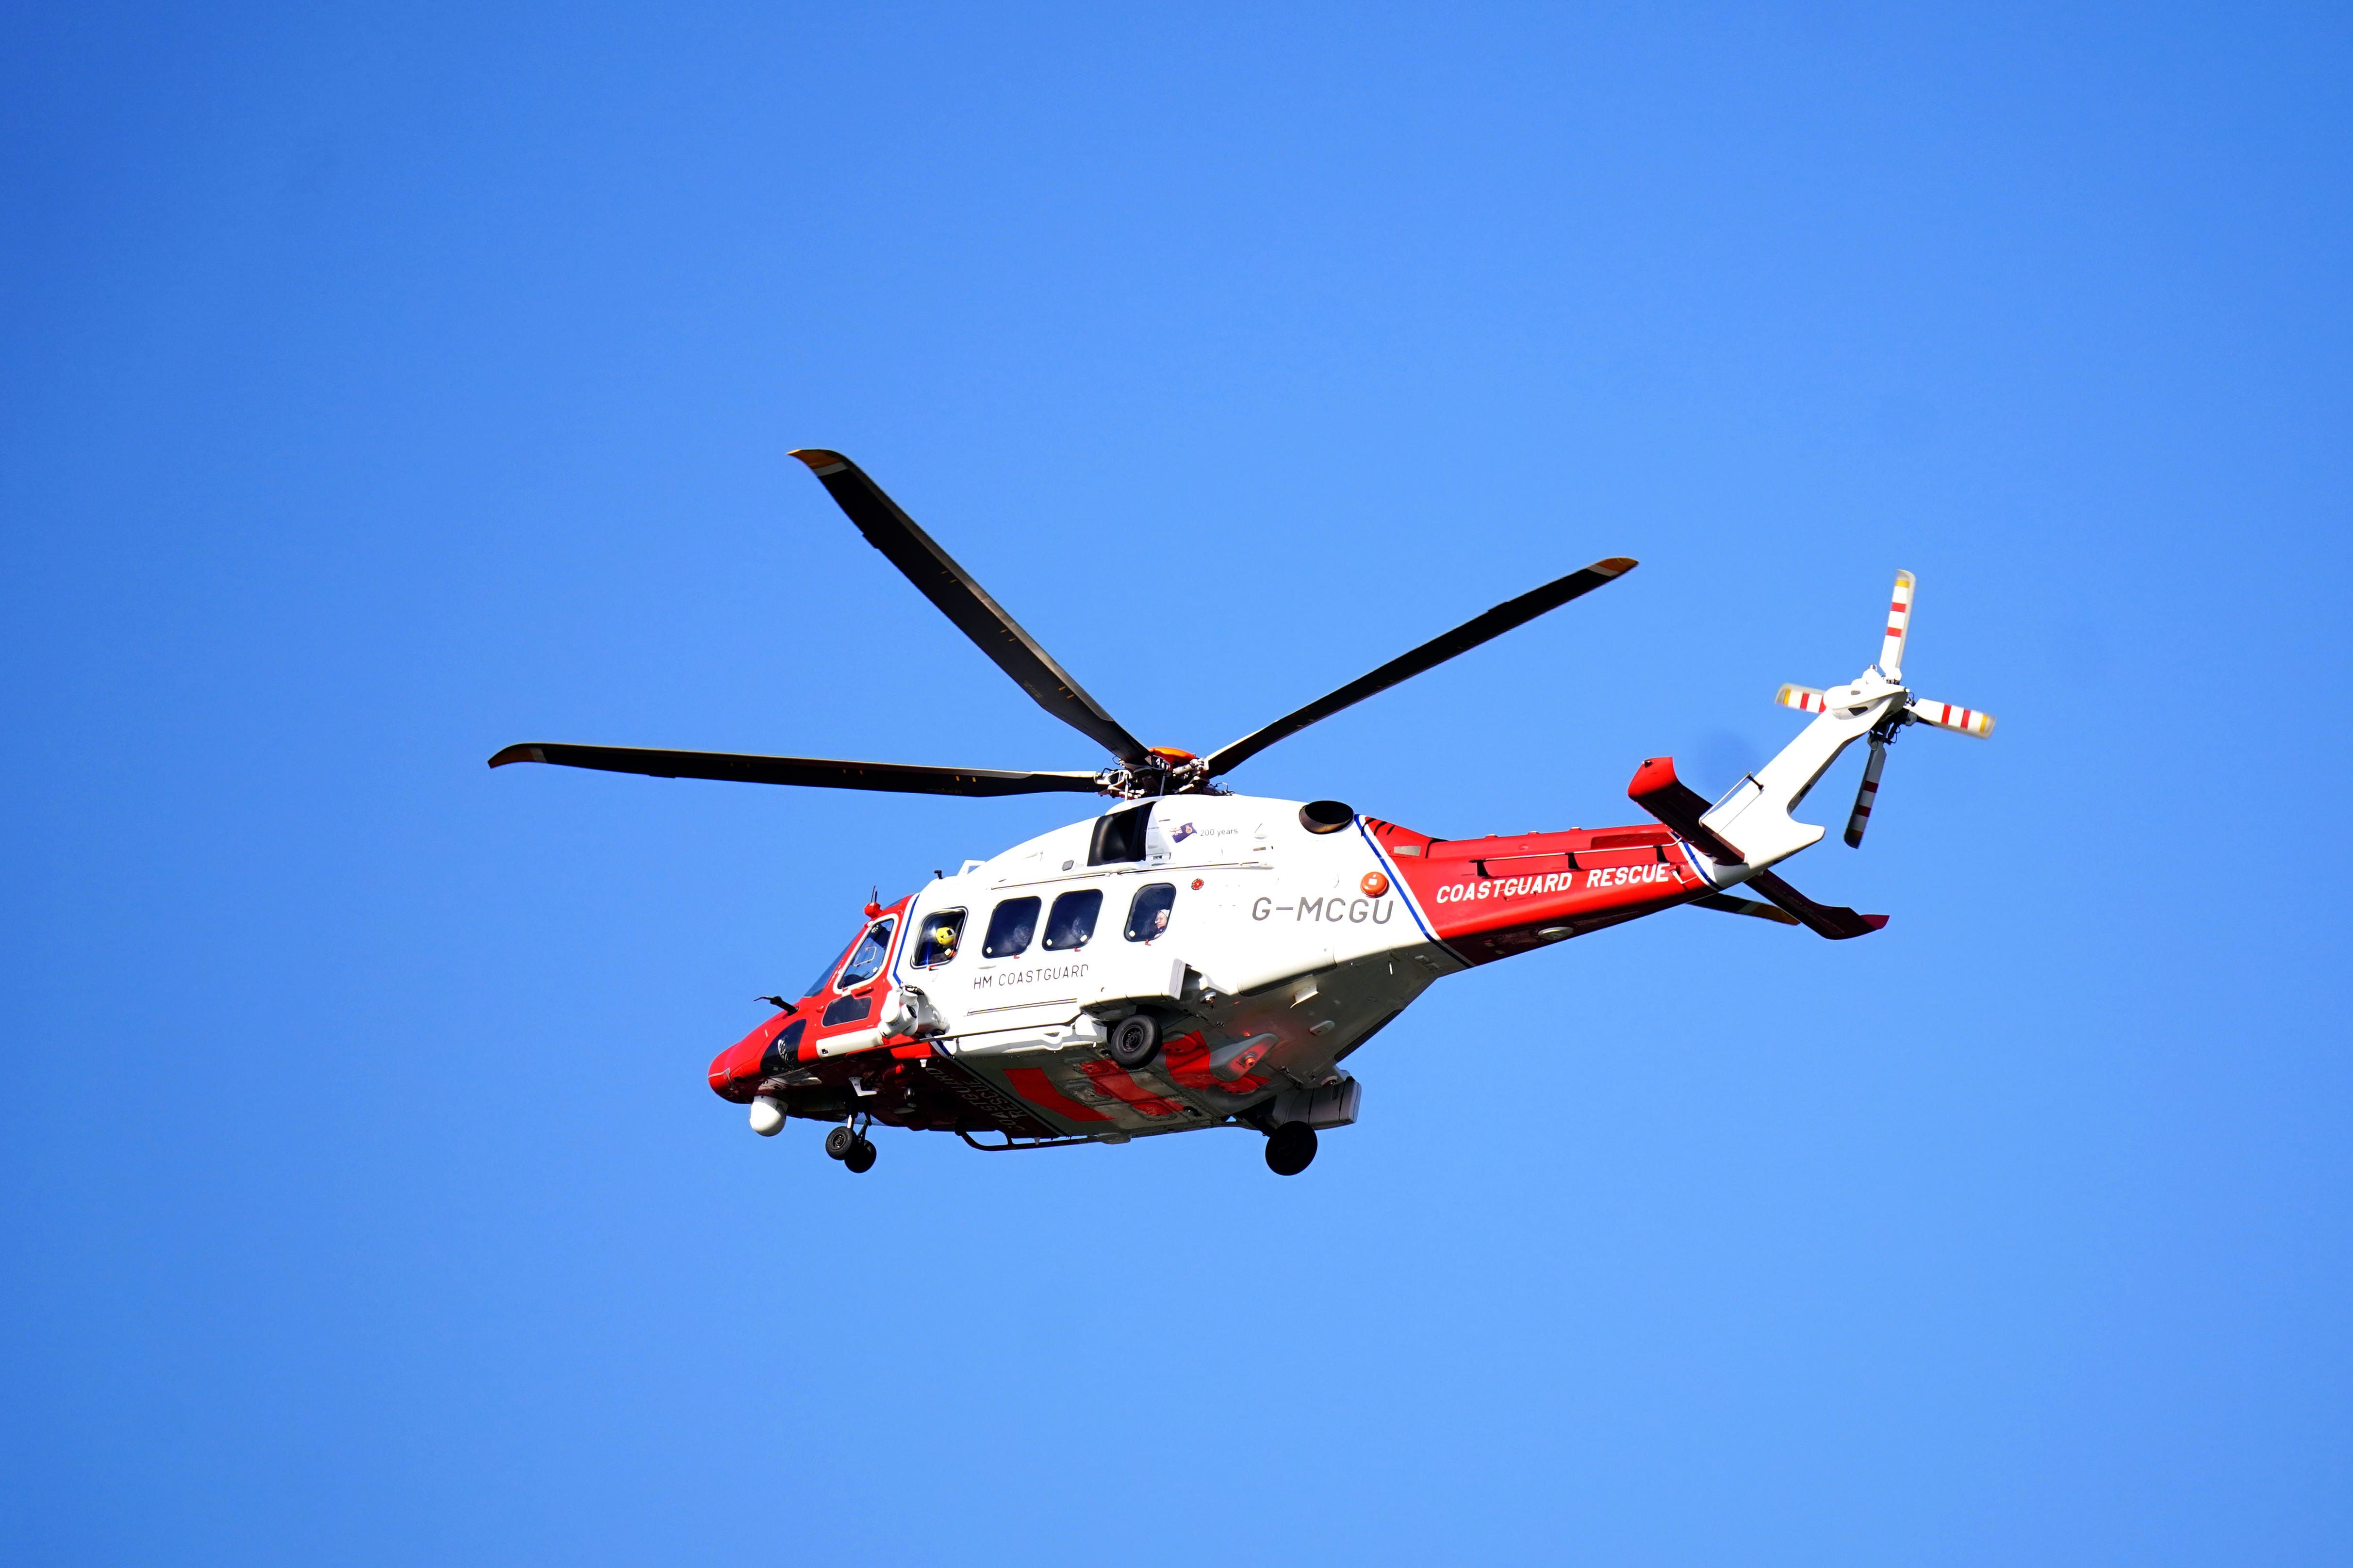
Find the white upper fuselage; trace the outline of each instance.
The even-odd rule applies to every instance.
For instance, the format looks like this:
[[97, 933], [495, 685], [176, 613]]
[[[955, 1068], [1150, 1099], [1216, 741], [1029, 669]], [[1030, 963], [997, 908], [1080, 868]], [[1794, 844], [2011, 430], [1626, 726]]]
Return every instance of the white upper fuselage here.
[[[1140, 860], [1090, 865], [1099, 816], [1055, 829], [931, 883], [911, 900], [906, 933], [918, 933], [963, 910], [962, 937], [952, 961], [922, 968], [912, 934], [894, 942], [893, 983], [919, 990], [944, 1031], [938, 1044], [973, 1067], [1001, 1073], [1008, 1061], [1093, 1058], [1105, 1020], [1141, 1005], [1201, 1031], [1208, 1047], [1271, 1035], [1266, 1092], [1330, 1081], [1337, 1058], [1458, 962], [1434, 942], [1397, 874], [1357, 824], [1318, 835], [1302, 826], [1301, 803], [1240, 795], [1176, 795], [1153, 800]], [[1044, 944], [1056, 900], [1092, 890], [1103, 896], [1092, 932], [1082, 944], [1050, 951]], [[1038, 899], [1037, 934], [1021, 952], [991, 956], [984, 951], [994, 911], [1012, 900]], [[1129, 923], [1139, 897], [1155, 889], [1174, 890], [1165, 929]], [[1155, 1086], [1218, 1115], [1250, 1102], [1170, 1083]], [[1105, 1105], [1126, 1131], [1165, 1130]], [[1147, 805], [1125, 802], [1103, 816]]]

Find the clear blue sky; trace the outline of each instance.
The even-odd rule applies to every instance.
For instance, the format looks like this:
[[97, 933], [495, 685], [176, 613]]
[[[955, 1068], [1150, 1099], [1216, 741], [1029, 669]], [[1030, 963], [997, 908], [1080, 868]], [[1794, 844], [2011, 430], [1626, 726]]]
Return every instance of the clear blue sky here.
[[[2335, 822], [2346, 795], [2351, 35], [2342, 7], [1095, 8], [48, 5], [0, 21], [0, 512], [5, 527], [5, 1079], [0, 1081], [0, 1557], [23, 1564], [1014, 1563], [2319, 1563], [2353, 1555], [2353, 1102]], [[1293, 1182], [1229, 1133], [997, 1161], [939, 1136], [889, 1135], [864, 1179], [823, 1160], [809, 1125], [763, 1142], [703, 1086], [704, 1065], [848, 935], [858, 904], [1066, 819], [1072, 801], [936, 802], [481, 766], [501, 743], [546, 738], [1062, 769], [1102, 759], [1019, 696], [860, 540], [786, 447], [852, 453], [1147, 741], [1208, 750], [1498, 600], [1603, 554], [1644, 561], [1610, 589], [1266, 753], [1233, 782], [1456, 835], [1627, 821], [1633, 766], [1670, 751], [1712, 793], [1794, 730], [1772, 692], [1860, 670], [1894, 567], [1920, 576], [1909, 672], [1925, 693], [1999, 714], [1996, 738], [1907, 737], [1862, 853], [1829, 842], [1785, 868], [1809, 894], [1894, 917], [1860, 942], [1683, 911], [1449, 981], [1356, 1058], [1366, 1113]], [[1855, 758], [1816, 805], [1835, 827]]]

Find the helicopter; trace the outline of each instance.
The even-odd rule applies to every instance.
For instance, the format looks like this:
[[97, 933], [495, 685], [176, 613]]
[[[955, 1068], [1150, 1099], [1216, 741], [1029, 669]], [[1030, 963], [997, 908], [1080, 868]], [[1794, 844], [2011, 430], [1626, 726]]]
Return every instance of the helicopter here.
[[1026, 772], [544, 742], [511, 745], [488, 759], [492, 769], [523, 762], [658, 776], [970, 797], [1061, 792], [1110, 797], [1098, 813], [962, 867], [886, 905], [871, 899], [851, 938], [799, 997], [762, 996], [775, 1012], [710, 1064], [709, 1086], [769, 1137], [796, 1119], [829, 1124], [822, 1147], [852, 1173], [874, 1165], [873, 1126], [949, 1132], [988, 1152], [1100, 1143], [1222, 1127], [1258, 1132], [1270, 1170], [1294, 1176], [1315, 1158], [1319, 1134], [1356, 1121], [1362, 1093], [1347, 1060], [1439, 979], [1684, 905], [1801, 927], [1833, 941], [1880, 931], [1887, 917], [1812, 901], [1771, 868], [1825, 836], [1791, 814], [1847, 747], [1866, 740], [1869, 759], [1842, 837], [1860, 847], [1894, 740], [1912, 724], [1987, 738], [1989, 714], [1915, 696], [1902, 672], [1915, 580], [1898, 572], [1877, 661], [1843, 687], [1782, 686], [1776, 700], [1812, 719], [1778, 753], [1712, 803], [1679, 778], [1671, 756], [1642, 761], [1627, 793], [1652, 821], [1612, 827], [1441, 839], [1328, 800], [1293, 801], [1235, 794], [1218, 781], [1271, 744], [1624, 576], [1638, 562], [1609, 556], [1510, 600], [1208, 755], [1140, 742], [859, 467], [837, 451], [795, 450], [863, 536], [1039, 706], [1103, 747], [1113, 761], [1096, 772]]

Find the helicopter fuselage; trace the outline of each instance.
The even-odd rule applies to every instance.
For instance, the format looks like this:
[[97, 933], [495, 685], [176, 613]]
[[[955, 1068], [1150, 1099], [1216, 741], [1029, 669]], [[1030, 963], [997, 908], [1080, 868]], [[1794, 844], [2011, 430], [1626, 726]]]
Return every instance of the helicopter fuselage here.
[[[1171, 796], [1129, 804], [1036, 837], [871, 912], [860, 936], [804, 998], [765, 1022], [712, 1064], [712, 1089], [755, 1111], [838, 1121], [852, 1117], [1022, 1143], [1109, 1141], [1225, 1124], [1336, 1126], [1355, 1119], [1357, 1088], [1342, 1063], [1440, 977], [1707, 895], [1714, 887], [1689, 850], [1659, 825], [1442, 841], [1325, 803], [1222, 795]], [[1121, 1021], [1140, 1012], [1152, 1019], [1162, 1045], [1148, 1063], [1122, 1067], [1106, 1046]]]

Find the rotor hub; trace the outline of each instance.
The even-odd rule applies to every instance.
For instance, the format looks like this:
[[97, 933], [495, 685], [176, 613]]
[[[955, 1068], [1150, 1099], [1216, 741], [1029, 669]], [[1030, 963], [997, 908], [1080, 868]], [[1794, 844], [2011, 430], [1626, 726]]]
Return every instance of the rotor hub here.
[[1223, 795], [1231, 793], [1212, 780], [1206, 761], [1188, 752], [1170, 747], [1154, 747], [1145, 749], [1153, 763], [1126, 764], [1104, 770], [1098, 776], [1101, 792], [1125, 800], [1179, 795]]

